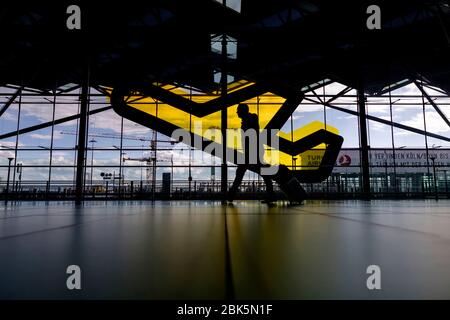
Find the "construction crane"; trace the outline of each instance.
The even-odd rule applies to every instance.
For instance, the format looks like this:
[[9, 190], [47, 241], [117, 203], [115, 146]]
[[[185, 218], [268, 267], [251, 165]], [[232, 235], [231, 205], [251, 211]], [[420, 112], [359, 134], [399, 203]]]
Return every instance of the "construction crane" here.
[[[153, 141], [156, 143], [169, 143], [173, 145], [179, 142], [178, 141], [172, 140], [159, 140], [153, 139], [156, 132], [152, 129], [152, 138], [142, 137], [137, 137], [126, 135], [113, 134], [103, 133], [89, 133], [88, 136], [91, 137], [109, 138], [114, 139], [132, 140], [141, 141], [147, 141], [151, 142]], [[61, 131], [60, 134], [70, 135], [74, 135], [77, 136], [78, 134], [74, 131]]]
[[129, 161], [133, 161], [144, 162], [147, 164], [146, 169], [146, 181], [150, 182], [153, 189], [154, 190], [155, 189], [156, 181], [156, 162], [166, 162], [166, 160], [160, 160], [150, 156], [150, 157], [133, 158], [129, 157], [123, 157], [123, 162]]
[[[164, 160], [157, 160], [157, 147], [158, 143], [169, 143], [173, 145], [179, 142], [178, 141], [172, 140], [158, 140], [156, 131], [152, 130], [152, 138], [143, 137], [139, 137], [126, 135], [113, 134], [105, 133], [89, 133], [88, 136], [91, 137], [103, 138], [120, 139], [129, 140], [146, 141], [150, 141], [150, 156], [148, 157], [137, 158], [123, 157], [123, 161], [135, 161], [144, 162], [147, 164], [146, 169], [146, 179], [147, 183], [151, 183], [152, 190], [155, 190], [156, 180], [156, 162], [164, 162]], [[77, 135], [77, 132], [73, 131], [61, 131], [60, 134], [73, 135]]]

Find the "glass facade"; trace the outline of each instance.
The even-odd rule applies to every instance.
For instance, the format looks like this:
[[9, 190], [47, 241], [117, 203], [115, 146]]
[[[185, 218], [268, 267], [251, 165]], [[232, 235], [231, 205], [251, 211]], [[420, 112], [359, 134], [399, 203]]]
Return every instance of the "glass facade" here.
[[[142, 198], [146, 199], [169, 198], [220, 198], [221, 159], [173, 140], [169, 137], [120, 116], [111, 109], [108, 88], [89, 88], [84, 187], [84, 198]], [[450, 117], [450, 98], [442, 90], [421, 83], [405, 82], [404, 86], [376, 95], [366, 95], [366, 105], [370, 168], [370, 184], [373, 197], [438, 197], [447, 197], [450, 177], [450, 128], [441, 116]], [[16, 96], [17, 86], [0, 87], [0, 105], [10, 105], [0, 118], [0, 190], [12, 197], [23, 199], [74, 199], [81, 87], [71, 84], [46, 93], [25, 87]], [[321, 127], [344, 137], [344, 143], [332, 174], [325, 182], [304, 186], [313, 197], [359, 197], [361, 193], [361, 170], [358, 108], [356, 90], [339, 83], [326, 80], [304, 88], [305, 97], [282, 127], [279, 135], [293, 142]], [[219, 138], [220, 120], [220, 111], [200, 118], [149, 97], [135, 95], [128, 102], [132, 107], [193, 132], [200, 121], [202, 125], [202, 134], [213, 140]], [[260, 127], [264, 128], [285, 100], [271, 93], [266, 94], [247, 100], [251, 112], [259, 115]], [[280, 155], [280, 161], [294, 170], [314, 169], [320, 161], [325, 145], [320, 145], [316, 149], [296, 156]], [[258, 175], [248, 171], [241, 188], [241, 197], [255, 198], [264, 188], [264, 183]], [[205, 94], [191, 89], [167, 84], [164, 88], [196, 102], [204, 102], [218, 96], [212, 93]], [[239, 129], [240, 121], [236, 115], [236, 106], [228, 107], [228, 129]], [[250, 84], [244, 81], [229, 84], [231, 91]], [[228, 177], [230, 184], [234, 177], [235, 166], [229, 162]]]

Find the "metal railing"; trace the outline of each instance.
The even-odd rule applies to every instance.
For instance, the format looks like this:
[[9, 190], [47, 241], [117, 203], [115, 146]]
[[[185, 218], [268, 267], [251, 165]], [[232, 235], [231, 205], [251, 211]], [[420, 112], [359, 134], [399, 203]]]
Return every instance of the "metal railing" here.
[[[86, 181], [83, 194], [85, 199], [221, 199], [220, 180], [213, 181], [209, 180], [194, 180], [190, 182], [186, 180], [174, 180], [170, 181], [156, 180], [154, 184], [143, 180], [118, 180], [114, 181], [100, 180]], [[370, 175], [371, 197], [376, 199], [389, 198], [450, 198], [450, 182], [446, 170], [437, 170], [436, 179], [433, 174], [423, 173], [396, 173], [389, 172], [386, 174], [378, 173]], [[75, 198], [75, 181], [31, 181], [23, 180], [9, 185], [9, 189], [6, 193], [6, 181], [0, 181], [0, 196], [3, 200], [7, 194], [9, 200], [70, 200]], [[361, 198], [361, 173], [333, 173], [329, 178], [321, 183], [309, 184], [302, 184], [312, 199], [338, 199]], [[246, 199], [258, 199], [264, 197], [265, 187], [263, 180], [244, 180], [237, 198]], [[275, 183], [274, 189], [280, 199], [284, 198]], [[231, 187], [232, 181], [228, 181], [228, 186]]]

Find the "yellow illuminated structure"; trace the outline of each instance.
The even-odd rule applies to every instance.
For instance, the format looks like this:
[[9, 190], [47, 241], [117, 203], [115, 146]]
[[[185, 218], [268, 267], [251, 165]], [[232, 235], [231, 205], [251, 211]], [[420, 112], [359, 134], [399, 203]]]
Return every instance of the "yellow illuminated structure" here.
[[[156, 95], [150, 95], [139, 90], [130, 91], [128, 95], [120, 97], [121, 101], [120, 106], [116, 103], [115, 110], [125, 117], [138, 122], [150, 128], [163, 129], [165, 123], [172, 128], [180, 128], [217, 143], [221, 143], [221, 110], [212, 104], [220, 98], [220, 92], [214, 93], [205, 93], [168, 84], [164, 85], [154, 84]], [[241, 147], [240, 131], [241, 121], [238, 117], [236, 111], [239, 103], [247, 103], [251, 113], [258, 114], [260, 130], [267, 128], [268, 124], [280, 113], [287, 102], [286, 98], [266, 90], [262, 93], [234, 104], [227, 105], [227, 147], [239, 151]], [[265, 162], [274, 165], [284, 164], [294, 170], [316, 170], [321, 164], [324, 155], [327, 149], [327, 144], [322, 141], [298, 154], [284, 150], [276, 150], [266, 145]], [[292, 132], [278, 131], [279, 138], [288, 141], [293, 144], [317, 132], [325, 132], [338, 136], [338, 129], [318, 121], [314, 121], [304, 126], [296, 129]], [[227, 95], [251, 89], [256, 85], [252, 82], [239, 81], [229, 85]], [[291, 112], [277, 125], [279, 130], [293, 113]], [[171, 98], [175, 103], [168, 103], [166, 99], [157, 99], [157, 95]], [[186, 107], [187, 103], [191, 103], [190, 107]], [[298, 107], [298, 103], [293, 106]], [[162, 132], [171, 136], [167, 132]]]

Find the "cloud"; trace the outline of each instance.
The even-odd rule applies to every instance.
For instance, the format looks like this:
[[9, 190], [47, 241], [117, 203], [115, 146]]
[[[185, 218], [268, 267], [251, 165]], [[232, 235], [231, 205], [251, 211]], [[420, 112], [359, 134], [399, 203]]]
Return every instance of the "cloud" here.
[[353, 115], [349, 115], [347, 116], [341, 116], [337, 117], [337, 119], [342, 120], [346, 120], [350, 119], [353, 120], [357, 117]]
[[293, 115], [294, 116], [305, 113], [316, 112], [323, 112], [324, 108], [323, 105], [319, 104], [300, 104], [294, 112]]
[[45, 140], [49, 140], [51, 139], [51, 135], [39, 134], [31, 134], [30, 137], [36, 139]]
[[[15, 147], [16, 143], [15, 141], [1, 141], [0, 144], [0, 146], [13, 148]], [[18, 145], [19, 147], [23, 146], [23, 144], [19, 142]]]
[[[426, 115], [426, 121], [427, 131], [438, 134], [443, 134], [450, 137], [450, 128], [440, 116], [440, 115], [436, 113], [432, 113], [428, 112]], [[413, 127], [422, 129], [424, 125], [423, 115], [421, 113], [417, 113], [412, 119], [405, 121], [400, 122], [405, 125]]]
[[[112, 110], [108, 110], [89, 117], [89, 127], [91, 132], [99, 131], [99, 129], [104, 130], [111, 130], [117, 133], [121, 133], [121, 117]], [[123, 119], [123, 130], [124, 134], [129, 135], [145, 135], [150, 133], [151, 129], [145, 127], [131, 121], [127, 119]]]
[[[30, 137], [35, 139], [44, 140], [51, 140], [51, 134], [41, 134], [33, 133], [35, 134], [30, 134]], [[62, 134], [58, 131], [55, 130], [53, 136], [53, 138], [54, 140], [63, 138]]]
[[[16, 142], [14, 141], [1, 141], [0, 144], [0, 164], [7, 164], [8, 162], [7, 158], [11, 157], [15, 157], [15, 155], [14, 150], [9, 150], [6, 148], [15, 148], [16, 144]], [[21, 143], [18, 143], [18, 147], [22, 147], [25, 146]]]
[[[28, 103], [22, 106], [21, 111], [22, 116], [34, 117], [41, 123], [45, 122], [49, 122], [53, 120], [53, 112], [51, 104], [38, 104]], [[78, 103], [57, 103], [55, 109], [55, 119], [59, 119], [74, 115], [78, 113]], [[62, 102], [59, 99], [58, 102]]]
[[[21, 111], [21, 118], [28, 117], [36, 119], [40, 123], [49, 122], [53, 120], [52, 104], [32, 103], [35, 102], [41, 102], [40, 98], [28, 97], [22, 106]], [[109, 130], [117, 133], [121, 133], [121, 117], [112, 110], [108, 110], [103, 112], [89, 116], [89, 125], [91, 132]], [[58, 97], [56, 106], [55, 119], [59, 119], [72, 116], [78, 113], [79, 107], [78, 103], [71, 103], [74, 97]], [[126, 119], [124, 119], [123, 126], [125, 134], [139, 134], [144, 135], [150, 133], [151, 130]], [[11, 109], [2, 116], [2, 119], [10, 121], [17, 121], [17, 111]], [[101, 102], [102, 104], [91, 104], [91, 110], [109, 105], [104, 97], [102, 100], [97, 99], [96, 102]], [[49, 140], [51, 135], [35, 134], [31, 134], [32, 138], [43, 140]], [[74, 121], [59, 124], [59, 126], [70, 126], [74, 124]], [[54, 139], [62, 138], [56, 132], [55, 133]]]
[[[371, 121], [369, 122], [370, 130], [373, 130], [383, 132], [387, 130], [388, 128], [390, 131], [390, 126], [387, 125], [379, 122], [373, 121]], [[381, 116], [378, 118], [390, 121], [390, 117], [386, 116]]]
[[[450, 137], [450, 129], [440, 116], [436, 113], [432, 113], [428, 112], [426, 115], [426, 119], [427, 131], [432, 133], [439, 134]], [[409, 119], [401, 121], [396, 121], [401, 124], [418, 129], [423, 130], [424, 126], [423, 113], [419, 112], [412, 115]], [[373, 130], [383, 132], [390, 128], [390, 127], [381, 123], [373, 121], [370, 121], [370, 130]], [[411, 136], [416, 134], [407, 130], [396, 129], [395, 136]], [[391, 120], [386, 116], [380, 118], [387, 120]]]
[[13, 158], [15, 155], [14, 151], [8, 150], [0, 150], [0, 164], [7, 164], [8, 162], [7, 158]]
[[8, 109], [2, 116], [2, 120], [11, 121], [17, 122], [17, 114], [16, 110], [12, 109]]
[[[338, 82], [333, 82], [325, 87], [325, 90], [326, 94], [337, 94], [347, 87], [347, 86]], [[322, 92], [322, 89], [316, 89], [315, 93], [316, 92], [319, 96]], [[354, 89], [347, 94], [355, 94]]]

